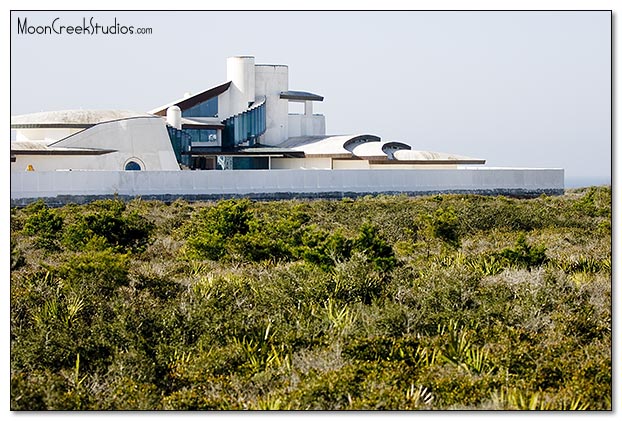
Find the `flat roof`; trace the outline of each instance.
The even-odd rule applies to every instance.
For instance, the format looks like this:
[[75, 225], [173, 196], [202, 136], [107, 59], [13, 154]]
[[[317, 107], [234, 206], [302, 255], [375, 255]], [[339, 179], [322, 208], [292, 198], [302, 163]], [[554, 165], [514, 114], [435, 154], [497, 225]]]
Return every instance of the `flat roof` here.
[[289, 100], [308, 101], [323, 101], [324, 97], [320, 96], [320, 95], [303, 91], [297, 91], [290, 90], [286, 91], [282, 91], [280, 94], [280, 98]]
[[197, 119], [182, 117], [181, 122], [183, 128], [192, 129], [213, 129], [220, 130], [224, 128], [224, 125], [216, 118], [205, 118]]
[[182, 152], [182, 155], [203, 156], [234, 156], [241, 157], [245, 156], [252, 157], [267, 157], [271, 156], [278, 157], [303, 158], [305, 153], [287, 148], [271, 147], [251, 147], [232, 149], [223, 149], [219, 147], [210, 147], [192, 146], [190, 151]]

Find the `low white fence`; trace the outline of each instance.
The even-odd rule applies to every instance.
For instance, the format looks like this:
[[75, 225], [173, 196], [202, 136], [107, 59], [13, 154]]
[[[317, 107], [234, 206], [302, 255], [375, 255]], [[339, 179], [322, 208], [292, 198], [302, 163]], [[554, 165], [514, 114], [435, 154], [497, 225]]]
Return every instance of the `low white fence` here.
[[443, 192], [452, 193], [504, 194], [524, 196], [545, 194], [564, 194], [564, 169], [521, 169], [480, 167], [482, 168], [430, 170], [247, 170], [221, 171], [89, 171], [11, 172], [11, 204], [23, 204], [38, 198], [55, 199], [68, 202], [83, 198], [112, 195], [149, 198], [182, 198], [197, 199], [214, 197], [245, 196], [270, 198], [283, 197], [333, 197], [353, 195], [386, 193], [390, 194], [401, 193], [413, 195]]

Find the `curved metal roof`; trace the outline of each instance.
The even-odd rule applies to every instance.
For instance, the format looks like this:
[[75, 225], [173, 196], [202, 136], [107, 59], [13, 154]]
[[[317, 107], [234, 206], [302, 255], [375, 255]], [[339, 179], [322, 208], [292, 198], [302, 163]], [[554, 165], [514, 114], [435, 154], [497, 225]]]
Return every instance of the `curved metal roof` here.
[[288, 148], [299, 151], [303, 151], [307, 157], [322, 157], [345, 158], [351, 158], [354, 154], [345, 147], [360, 139], [380, 139], [372, 135], [347, 135], [329, 136], [305, 136], [289, 138], [277, 147]]
[[467, 164], [484, 164], [486, 160], [482, 159], [447, 153], [430, 151], [410, 150], [403, 149], [393, 152], [394, 159], [398, 161], [405, 161], [421, 163], [444, 163]]
[[116, 120], [138, 117], [154, 117], [148, 114], [128, 110], [62, 110], [58, 111], [54, 111], [34, 113], [14, 116], [11, 117], [11, 129], [30, 128], [87, 128], [99, 123]]

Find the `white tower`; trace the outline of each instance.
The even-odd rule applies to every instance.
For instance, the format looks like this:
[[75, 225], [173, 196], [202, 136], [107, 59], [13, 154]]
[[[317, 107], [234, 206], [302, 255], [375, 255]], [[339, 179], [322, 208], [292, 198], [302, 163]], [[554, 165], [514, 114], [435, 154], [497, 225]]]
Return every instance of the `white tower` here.
[[227, 117], [237, 114], [247, 109], [250, 103], [255, 102], [255, 58], [251, 56], [236, 56], [227, 58], [227, 79], [232, 82], [229, 89], [230, 93], [229, 98], [229, 106], [227, 112]]
[[166, 119], [168, 124], [173, 127], [177, 129], [181, 130], [182, 126], [181, 121], [181, 109], [177, 106], [173, 106], [169, 107], [166, 112]]
[[262, 65], [255, 65], [255, 72], [256, 78], [255, 85], [257, 97], [266, 97], [266, 131], [261, 139], [261, 143], [267, 145], [277, 145], [285, 141], [288, 137], [288, 100], [280, 98], [281, 92], [288, 91], [288, 67], [285, 65]]

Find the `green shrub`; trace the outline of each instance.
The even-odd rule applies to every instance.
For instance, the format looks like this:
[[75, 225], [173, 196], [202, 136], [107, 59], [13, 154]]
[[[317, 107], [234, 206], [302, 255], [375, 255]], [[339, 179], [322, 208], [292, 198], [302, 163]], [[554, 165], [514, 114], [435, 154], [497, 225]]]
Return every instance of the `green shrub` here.
[[378, 228], [367, 222], [360, 225], [357, 237], [353, 239], [347, 238], [339, 230], [331, 234], [313, 226], [309, 227], [302, 237], [302, 246], [298, 254], [305, 260], [316, 265], [327, 271], [332, 270], [336, 264], [349, 258], [355, 253], [361, 253], [378, 271], [387, 272], [394, 268], [397, 262], [392, 248], [380, 235]]
[[369, 261], [367, 256], [357, 251], [348, 260], [338, 263], [334, 268], [332, 272], [333, 284], [333, 293], [336, 298], [348, 302], [352, 302], [359, 301], [365, 304], [371, 304], [372, 300], [381, 296], [387, 283], [387, 279], [374, 263]]
[[331, 270], [337, 262], [341, 261], [350, 257], [352, 250], [352, 240], [348, 239], [340, 231], [330, 234], [313, 226], [303, 234], [302, 241], [303, 246], [299, 252], [300, 256], [307, 262], [317, 265], [326, 271]]
[[429, 222], [433, 236], [440, 239], [453, 248], [458, 248], [460, 245], [459, 220], [454, 208], [450, 206], [446, 208], [438, 208], [434, 214], [435, 215], [429, 217]]
[[11, 271], [16, 270], [23, 266], [25, 264], [26, 260], [24, 255], [17, 243], [12, 237], [10, 240], [10, 267]]
[[380, 236], [378, 228], [369, 223], [363, 223], [359, 229], [359, 234], [353, 243], [353, 251], [363, 253], [372, 264], [379, 270], [385, 272], [389, 271], [395, 267], [397, 261], [391, 246]]
[[502, 258], [510, 264], [529, 269], [540, 266], [548, 261], [546, 254], [546, 247], [543, 245], [537, 245], [533, 246], [528, 244], [524, 233], [521, 233], [516, 242], [514, 248], [507, 248], [498, 253], [498, 256]]
[[291, 394], [291, 408], [296, 409], [323, 410], [394, 410], [406, 407], [407, 393], [411, 385], [411, 372], [403, 362], [359, 362], [355, 364], [347, 364], [340, 369], [323, 373], [312, 373], [299, 383], [296, 390]]
[[74, 223], [66, 227], [63, 237], [63, 245], [72, 250], [82, 250], [95, 236], [106, 240], [106, 246], [121, 251], [143, 251], [148, 244], [150, 234], [155, 226], [135, 211], [125, 212], [126, 206], [121, 200], [107, 200], [96, 202], [92, 205], [90, 210], [78, 215]]
[[24, 223], [23, 232], [34, 237], [36, 246], [48, 250], [56, 250], [59, 248], [58, 235], [63, 227], [63, 218], [58, 215], [55, 211], [48, 208], [42, 201], [38, 201], [28, 207], [26, 211], [28, 215]]
[[416, 339], [405, 337], [399, 338], [383, 337], [366, 338], [354, 339], [345, 345], [342, 352], [345, 357], [350, 358], [356, 361], [365, 361], [369, 362], [380, 361], [402, 361], [411, 366], [416, 366], [420, 364], [427, 364], [428, 353], [420, 344]]
[[[611, 410], [611, 290], [610, 189], [597, 188], [584, 205], [576, 205], [590, 190], [572, 191], [564, 196], [517, 199], [463, 195], [439, 195], [435, 197], [367, 197], [350, 200], [322, 200], [253, 202], [241, 200], [205, 204], [102, 201], [49, 209], [42, 203], [11, 210], [11, 409], [24, 410], [363, 409], [429, 410], [482, 409]], [[52, 214], [64, 220], [55, 238], [77, 236], [76, 244], [64, 243], [62, 254], [41, 250], [23, 229], [28, 220], [45, 231]], [[155, 226], [138, 235], [149, 247], [142, 253], [140, 241], [124, 242], [119, 236], [130, 226], [141, 226], [132, 214]], [[440, 230], [425, 232], [421, 215], [437, 216]], [[530, 238], [516, 241], [522, 229]], [[399, 249], [399, 263], [392, 250]]]
[[247, 199], [242, 200], [229, 200], [221, 201], [217, 205], [202, 209], [189, 220], [181, 229], [182, 234], [188, 239], [185, 248], [188, 257], [202, 259], [219, 260], [227, 254], [227, 243], [235, 236], [248, 234], [249, 226], [254, 217], [249, 208], [251, 202]]
[[109, 249], [101, 250], [91, 250], [87, 247], [85, 252], [75, 254], [68, 259], [68, 261], [57, 267], [51, 268], [51, 273], [55, 276], [63, 280], [69, 288], [86, 292], [103, 297], [110, 297], [116, 288], [128, 284], [129, 280], [128, 276], [129, 268], [128, 256], [116, 253]]

